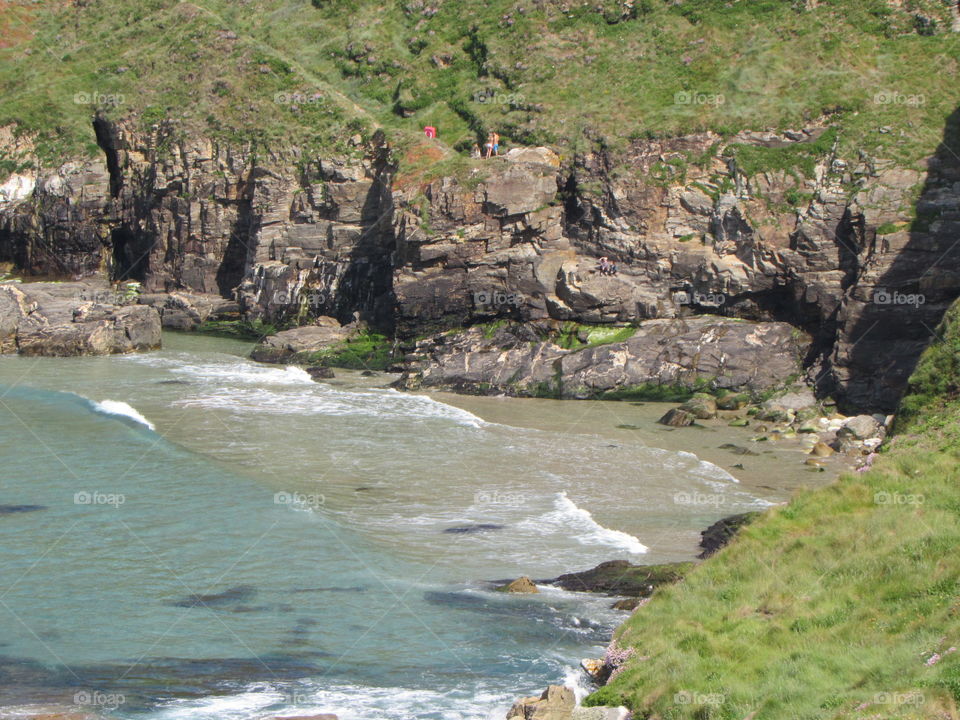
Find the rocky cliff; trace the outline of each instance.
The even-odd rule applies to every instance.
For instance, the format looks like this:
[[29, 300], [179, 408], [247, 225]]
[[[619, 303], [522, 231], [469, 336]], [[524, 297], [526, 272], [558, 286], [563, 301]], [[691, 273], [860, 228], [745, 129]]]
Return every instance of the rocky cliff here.
[[[953, 248], [960, 236], [960, 175], [954, 114], [939, 151], [918, 168], [899, 167], [878, 157], [840, 157], [833, 131], [826, 122], [783, 133], [743, 132], [727, 139], [711, 133], [630, 142], [624, 151], [599, 148], [563, 160], [546, 148], [514, 149], [499, 159], [463, 163], [458, 171], [430, 179], [410, 174], [382, 138], [356, 139], [353, 157], [315, 158], [184, 137], [163, 123], [145, 132], [97, 118], [92, 125], [103, 159], [10, 176], [0, 193], [0, 258], [31, 274], [136, 278], [150, 291], [184, 290], [237, 298], [244, 315], [281, 324], [308, 324], [315, 317], [332, 316], [344, 324], [358, 318], [405, 338], [502, 319], [531, 323], [633, 324], [702, 315], [793, 325], [811, 338], [800, 350], [802, 370], [820, 393], [834, 395], [850, 409], [891, 410], [943, 310], [960, 292], [960, 258]], [[597, 270], [600, 256], [617, 264], [615, 274]], [[418, 151], [438, 152], [429, 142]]]

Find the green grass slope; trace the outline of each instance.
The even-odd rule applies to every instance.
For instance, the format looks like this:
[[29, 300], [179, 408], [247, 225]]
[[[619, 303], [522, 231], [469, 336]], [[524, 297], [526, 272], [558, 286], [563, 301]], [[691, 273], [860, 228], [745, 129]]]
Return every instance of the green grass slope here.
[[[233, 140], [291, 144], [327, 150], [358, 131], [382, 127], [401, 145], [428, 123], [439, 127], [441, 147], [464, 152], [489, 129], [500, 130], [506, 144], [547, 143], [566, 153], [593, 146], [623, 147], [630, 139], [710, 129], [728, 135], [743, 129], [787, 128], [827, 117], [843, 129], [840, 142], [906, 163], [933, 152], [948, 114], [957, 107], [960, 46], [944, 0], [603, 0], [255, 0], [140, 0], [0, 0], [0, 124], [31, 135], [45, 164], [95, 150], [89, 123], [92, 111], [138, 116], [147, 125], [169, 118], [185, 132], [198, 131]], [[4, 157], [0, 170], [15, 170], [19, 157]]]
[[680, 584], [661, 589], [647, 606], [640, 609], [619, 629], [617, 642], [635, 653], [623, 671], [588, 699], [593, 703], [623, 703], [634, 709], [636, 718], [676, 718], [955, 718], [960, 684], [960, 528], [960, 306], [952, 308], [914, 374], [893, 439], [866, 473], [844, 476], [832, 487], [804, 493], [749, 525], [731, 545], [690, 573]]

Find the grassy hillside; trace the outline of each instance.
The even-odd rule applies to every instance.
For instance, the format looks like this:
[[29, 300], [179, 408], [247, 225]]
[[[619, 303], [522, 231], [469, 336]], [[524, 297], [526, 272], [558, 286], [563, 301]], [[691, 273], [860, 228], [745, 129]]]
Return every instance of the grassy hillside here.
[[634, 650], [634, 658], [612, 682], [591, 697], [591, 702], [624, 703], [638, 711], [637, 717], [680, 718], [955, 718], [960, 686], [960, 510], [960, 307], [951, 309], [913, 376], [896, 436], [867, 473], [844, 477], [832, 487], [805, 493], [750, 525], [734, 543], [689, 574], [681, 584], [661, 590], [620, 629], [618, 643]]
[[[425, 123], [439, 127], [442, 146], [464, 152], [489, 129], [498, 129], [507, 143], [547, 143], [566, 153], [598, 143], [621, 148], [629, 139], [709, 129], [729, 134], [740, 130], [797, 126], [827, 115], [842, 127], [841, 142], [906, 162], [930, 153], [937, 144], [947, 115], [956, 108], [960, 44], [949, 30], [949, 14], [944, 0], [821, 0], [810, 10], [804, 0], [494, 0], [482, 3], [465, 0], [140, 0], [1, 0], [0, 124], [35, 134], [43, 160], [51, 164], [66, 155], [95, 152], [88, 120], [93, 109], [139, 116], [147, 124], [171, 117], [186, 131], [199, 129], [221, 137], [327, 148], [363, 128], [384, 127], [395, 139], [412, 137]], [[15, 167], [18, 157], [0, 158], [4, 171]]]

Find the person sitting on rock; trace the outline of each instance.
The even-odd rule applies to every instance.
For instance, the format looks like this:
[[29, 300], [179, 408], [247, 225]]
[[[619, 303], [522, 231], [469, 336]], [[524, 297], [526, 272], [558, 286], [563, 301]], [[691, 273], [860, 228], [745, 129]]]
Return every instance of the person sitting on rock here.
[[610, 264], [608, 258], [604, 256], [598, 259], [598, 263], [596, 268], [601, 275], [607, 275], [609, 270]]

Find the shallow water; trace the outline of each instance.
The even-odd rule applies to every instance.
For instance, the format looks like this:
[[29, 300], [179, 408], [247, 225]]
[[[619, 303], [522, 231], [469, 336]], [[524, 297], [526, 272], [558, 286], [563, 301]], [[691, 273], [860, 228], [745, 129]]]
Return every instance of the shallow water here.
[[[170, 335], [162, 352], [107, 358], [0, 358], [0, 504], [10, 511], [0, 513], [0, 618], [0, 704], [65, 703], [124, 717], [220, 719], [334, 712], [342, 718], [501, 718], [512, 699], [570, 677], [579, 658], [597, 653], [624, 614], [609, 609], [610, 599], [547, 590], [538, 596], [518, 597], [491, 592], [488, 581], [526, 574], [542, 579], [614, 558], [651, 562], [689, 558], [704, 526], [721, 517], [783, 500], [796, 485], [825, 478], [802, 473], [797, 452], [788, 448], [742, 459], [714, 448], [726, 440], [727, 428], [671, 434], [650, 422], [660, 406], [413, 395], [376, 387], [383, 380], [341, 372], [329, 383], [315, 383], [300, 369], [258, 365], [239, 356], [250, 349], [242, 342]], [[707, 454], [679, 446], [703, 436]]]

